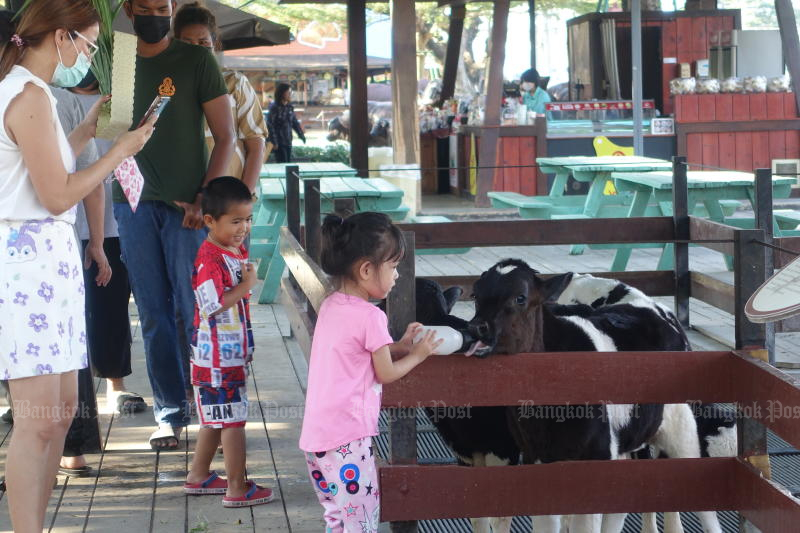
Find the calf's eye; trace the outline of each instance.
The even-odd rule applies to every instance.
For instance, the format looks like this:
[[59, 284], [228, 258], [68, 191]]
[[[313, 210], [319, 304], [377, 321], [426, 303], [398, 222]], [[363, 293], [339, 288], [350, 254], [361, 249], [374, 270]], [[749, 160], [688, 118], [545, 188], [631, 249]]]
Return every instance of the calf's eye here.
[[518, 295], [515, 299], [515, 303], [518, 305], [525, 305], [526, 301], [526, 296], [524, 295]]

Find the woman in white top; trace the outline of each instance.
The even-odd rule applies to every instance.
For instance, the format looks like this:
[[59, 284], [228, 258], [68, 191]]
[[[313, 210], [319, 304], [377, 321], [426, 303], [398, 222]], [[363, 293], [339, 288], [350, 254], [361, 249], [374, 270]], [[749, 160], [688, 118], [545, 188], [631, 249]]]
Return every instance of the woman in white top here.
[[89, 0], [32, 0], [21, 14], [14, 29], [9, 16], [0, 17], [0, 244], [7, 248], [0, 256], [0, 377], [8, 379], [14, 403], [14, 429], [6, 460], [6, 479], [11, 519], [16, 532], [41, 532], [48, 500], [77, 398], [77, 370], [87, 365], [81, 263], [72, 225], [75, 219], [75, 205], [107, 177], [122, 160], [138, 152], [152, 133], [152, 122], [134, 131], [123, 134], [109, 151], [93, 165], [75, 173], [75, 156], [95, 134], [99, 105], [94, 106], [83, 122], [67, 138], [57, 118], [55, 101], [47, 85], [71, 86], [80, 81], [88, 70], [99, 30], [97, 14]]

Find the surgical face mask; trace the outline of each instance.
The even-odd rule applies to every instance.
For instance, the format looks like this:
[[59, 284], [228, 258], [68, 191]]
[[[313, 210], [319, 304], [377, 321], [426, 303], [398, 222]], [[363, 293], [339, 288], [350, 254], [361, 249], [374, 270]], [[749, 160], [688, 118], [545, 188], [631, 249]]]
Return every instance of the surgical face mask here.
[[70, 67], [66, 67], [63, 62], [58, 46], [56, 47], [59, 58], [59, 62], [56, 66], [51, 82], [55, 86], [64, 88], [75, 87], [83, 80], [90, 68], [91, 61], [87, 55], [83, 52], [78, 50], [71, 35], [70, 36], [73, 46], [78, 54], [74, 65]]
[[166, 36], [170, 29], [171, 23], [171, 16], [138, 15], [134, 15], [133, 25], [135, 33], [145, 42], [149, 44], [154, 44], [159, 42]]
[[522, 90], [525, 91], [529, 91], [533, 90], [535, 86], [533, 83], [529, 82], [523, 82], [521, 85]]

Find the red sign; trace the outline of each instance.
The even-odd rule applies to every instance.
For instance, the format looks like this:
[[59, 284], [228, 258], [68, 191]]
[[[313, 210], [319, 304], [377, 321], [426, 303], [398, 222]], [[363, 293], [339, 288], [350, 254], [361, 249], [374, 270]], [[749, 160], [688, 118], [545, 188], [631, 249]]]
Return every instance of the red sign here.
[[[571, 111], [594, 110], [600, 111], [607, 110], [633, 110], [633, 101], [590, 101], [588, 102], [568, 102], [546, 103], [545, 107], [547, 111]], [[654, 109], [655, 107], [653, 100], [642, 101], [642, 109]]]

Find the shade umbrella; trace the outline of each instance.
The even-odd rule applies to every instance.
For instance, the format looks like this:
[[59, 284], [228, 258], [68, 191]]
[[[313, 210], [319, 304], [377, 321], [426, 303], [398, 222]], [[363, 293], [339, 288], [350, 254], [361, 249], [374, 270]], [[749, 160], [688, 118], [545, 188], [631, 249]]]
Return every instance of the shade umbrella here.
[[[276, 23], [238, 9], [233, 8], [213, 0], [207, 0], [203, 3], [215, 16], [223, 49], [230, 50], [259, 46], [267, 46], [285, 44], [291, 42], [293, 38], [288, 26]], [[133, 33], [132, 23], [121, 9], [113, 25], [114, 29], [128, 33]]]

